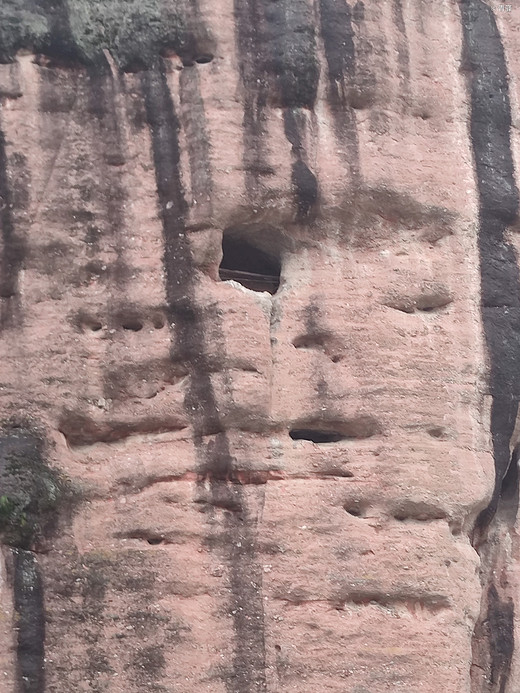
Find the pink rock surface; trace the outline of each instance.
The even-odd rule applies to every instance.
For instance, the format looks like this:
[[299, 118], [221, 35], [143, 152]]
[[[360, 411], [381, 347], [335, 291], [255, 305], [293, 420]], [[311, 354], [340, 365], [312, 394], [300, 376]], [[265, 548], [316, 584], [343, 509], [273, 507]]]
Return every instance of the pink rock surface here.
[[[473, 160], [471, 77], [460, 67], [465, 37], [459, 2], [310, 2], [294, 3], [294, 13], [313, 25], [320, 76], [314, 103], [286, 105], [262, 65], [268, 25], [255, 26], [238, 1], [199, 0], [199, 19], [211, 32], [216, 47], [213, 61], [184, 67], [176, 55], [166, 55], [151, 71], [119, 72], [110, 54], [104, 73], [46, 61], [22, 50], [12, 65], [0, 65], [0, 128], [4, 136], [10, 220], [24, 251], [20, 263], [14, 261], [3, 215], [3, 270], [13, 272], [13, 295], [1, 298], [0, 401], [7, 434], [13, 422], [45, 432], [48, 459], [75, 487], [75, 502], [35, 552], [45, 588], [45, 688], [20, 680], [11, 547], [4, 546], [0, 574], [0, 689], [36, 693], [161, 691], [231, 693], [340, 691], [344, 693], [518, 693], [519, 659], [510, 639], [518, 634], [519, 547], [514, 503], [501, 505], [478, 543], [474, 541], [475, 522], [492, 498], [495, 481], [491, 424], [490, 353], [480, 309], [482, 279], [478, 240], [482, 199]], [[245, 241], [281, 261], [280, 289], [273, 295], [219, 279], [223, 236]], [[519, 9], [496, 15], [510, 78], [512, 158], [519, 164]], [[337, 45], [353, 42], [355, 62], [333, 77], [334, 55], [325, 19], [344, 18], [344, 7], [352, 12]], [[513, 605], [489, 621], [494, 588], [499, 604]], [[341, 439], [324, 443], [307, 440], [318, 431]], [[509, 243], [520, 251], [516, 230], [507, 230]], [[471, 0], [472, 8], [488, 16], [487, 4]], [[315, 203], [310, 176], [318, 183]]]

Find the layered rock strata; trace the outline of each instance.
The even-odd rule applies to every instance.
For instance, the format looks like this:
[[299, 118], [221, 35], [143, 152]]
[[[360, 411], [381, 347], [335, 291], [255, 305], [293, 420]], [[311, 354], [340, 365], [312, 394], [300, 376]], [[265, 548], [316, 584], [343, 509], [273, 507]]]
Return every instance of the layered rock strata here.
[[0, 521], [3, 543], [0, 565], [0, 676], [6, 693], [181, 691], [248, 693], [283, 691], [517, 693], [520, 662], [518, 651], [518, 412], [520, 367], [518, 238], [519, 8], [473, 0], [406, 1], [313, 0], [55, 1], [19, 0], [0, 7]]

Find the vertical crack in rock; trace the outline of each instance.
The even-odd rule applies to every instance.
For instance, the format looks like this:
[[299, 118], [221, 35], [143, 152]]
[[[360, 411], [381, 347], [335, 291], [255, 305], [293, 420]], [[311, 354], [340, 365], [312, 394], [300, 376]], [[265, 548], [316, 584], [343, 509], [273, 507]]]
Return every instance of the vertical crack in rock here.
[[359, 144], [356, 119], [353, 107], [349, 102], [349, 87], [351, 90], [356, 74], [356, 55], [352, 22], [352, 12], [345, 0], [319, 0], [321, 32], [328, 69], [329, 91], [328, 100], [334, 119], [338, 139], [345, 147], [345, 153], [350, 172], [352, 183], [357, 186], [360, 182], [359, 157]]
[[517, 417], [520, 394], [520, 278], [515, 250], [506, 237], [507, 226], [517, 219], [519, 199], [514, 177], [514, 168], [510, 138], [511, 116], [507, 70], [503, 46], [492, 9], [481, 0], [462, 0], [460, 4], [463, 30], [463, 45], [462, 68], [468, 72], [471, 97], [471, 114], [470, 129], [479, 195], [479, 230], [478, 243], [480, 258], [483, 327], [490, 358], [489, 386], [492, 399], [491, 430], [495, 468], [495, 485], [490, 503], [477, 519], [473, 542], [481, 557], [481, 577], [483, 591], [480, 617], [476, 625], [473, 640], [473, 654], [472, 693], [506, 693], [514, 646], [514, 605], [507, 576], [507, 535], [512, 529], [516, 512], [518, 494], [517, 455], [510, 456], [511, 438]]
[[247, 511], [244, 491], [234, 478], [228, 438], [222, 427], [210, 376], [210, 370], [205, 347], [204, 323], [205, 315], [195, 301], [195, 277], [186, 235], [185, 223], [187, 208], [180, 175], [180, 157], [178, 137], [180, 127], [163, 68], [156, 68], [143, 75], [146, 113], [151, 133], [157, 187], [164, 238], [164, 260], [169, 318], [175, 329], [175, 344], [172, 348], [173, 354], [187, 363], [190, 373], [190, 387], [184, 404], [192, 417], [195, 443], [200, 461], [199, 486], [201, 490], [209, 489], [209, 506], [217, 508], [233, 508], [234, 512], [228, 512], [217, 537], [212, 538], [215, 545], [224, 555], [229, 566], [229, 577], [232, 595], [230, 605], [235, 634], [233, 671], [225, 677], [228, 693], [258, 693], [266, 690], [263, 602], [261, 584], [261, 571], [256, 558], [255, 544], [256, 526]]
[[13, 549], [14, 567], [14, 603], [17, 620], [17, 661], [19, 689], [21, 693], [44, 693], [45, 684], [44, 679], [45, 668], [44, 664], [45, 620], [44, 609], [43, 586], [39, 567], [34, 553], [20, 549]]

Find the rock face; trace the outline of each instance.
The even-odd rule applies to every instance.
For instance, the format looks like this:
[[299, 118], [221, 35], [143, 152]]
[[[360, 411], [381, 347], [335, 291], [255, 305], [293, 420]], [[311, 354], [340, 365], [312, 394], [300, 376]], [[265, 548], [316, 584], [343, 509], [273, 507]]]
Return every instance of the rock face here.
[[517, 693], [520, 680], [518, 490], [520, 371], [520, 295], [518, 197], [520, 104], [519, 7], [474, 0], [347, 0], [100, 0], [9, 0], [0, 7], [0, 526], [3, 542], [0, 566], [0, 675], [5, 693], [263, 692], [422, 693]]

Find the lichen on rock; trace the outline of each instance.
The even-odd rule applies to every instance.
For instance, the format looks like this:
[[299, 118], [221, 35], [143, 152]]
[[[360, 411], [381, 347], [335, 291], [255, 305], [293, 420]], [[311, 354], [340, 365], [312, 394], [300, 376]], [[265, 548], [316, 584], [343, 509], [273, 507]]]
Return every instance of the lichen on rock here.
[[11, 62], [20, 49], [28, 49], [64, 61], [74, 61], [92, 66], [104, 62], [104, 51], [108, 49], [122, 69], [143, 69], [150, 66], [162, 51], [173, 50], [188, 62], [196, 58], [200, 42], [205, 44], [199, 51], [206, 52], [211, 42], [199, 23], [195, 32], [188, 27], [187, 15], [181, 2], [175, 2], [167, 6], [157, 0], [102, 0], [94, 2], [87, 0], [58, 0], [54, 3], [40, 2], [36, 0], [7, 0], [0, 8], [0, 62]]
[[47, 464], [44, 457], [42, 440], [33, 432], [25, 428], [4, 429], [0, 437], [0, 535], [4, 543], [22, 549], [31, 549], [40, 543], [45, 534], [51, 530], [56, 520], [58, 509], [69, 493], [68, 485], [60, 473]]

